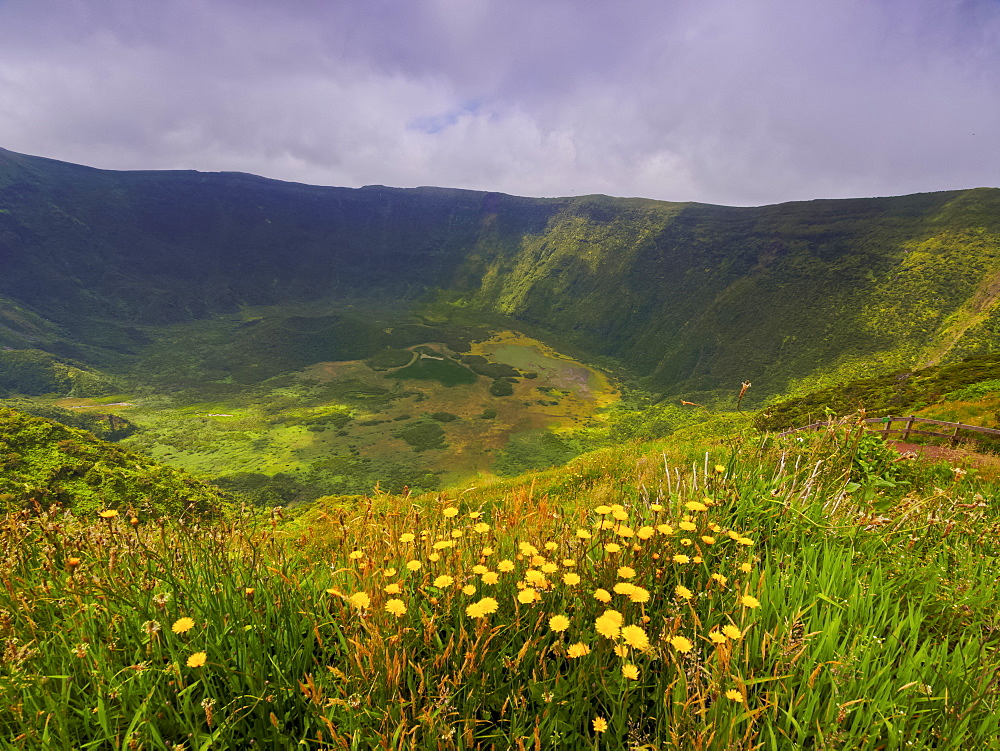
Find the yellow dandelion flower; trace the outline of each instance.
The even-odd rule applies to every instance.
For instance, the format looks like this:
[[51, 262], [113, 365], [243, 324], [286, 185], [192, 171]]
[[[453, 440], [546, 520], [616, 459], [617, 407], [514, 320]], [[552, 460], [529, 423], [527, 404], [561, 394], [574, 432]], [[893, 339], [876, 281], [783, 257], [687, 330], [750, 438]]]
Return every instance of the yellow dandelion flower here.
[[740, 604], [751, 609], [759, 607], [760, 601], [755, 597], [748, 595], [743, 595], [740, 599]]
[[723, 626], [722, 631], [724, 635], [734, 640], [742, 638], [743, 635], [741, 630], [735, 626], [727, 624], [728, 625]]
[[535, 555], [530, 557], [529, 563], [533, 566], [538, 567], [546, 563], [546, 558], [541, 555]]
[[491, 547], [486, 546], [482, 550], [482, 554], [484, 557], [488, 557], [492, 555], [494, 553], [494, 549]]
[[387, 568], [382, 571], [384, 577], [391, 577], [396, 575], [397, 571], [395, 568]]
[[631, 579], [636, 575], [636, 571], [632, 568], [627, 566], [623, 566], [618, 568], [617, 573], [618, 577], [624, 579]]
[[728, 580], [726, 576], [718, 573], [713, 573], [710, 578], [714, 580], [723, 586], [725, 586]]
[[709, 638], [713, 643], [718, 644], [723, 644], [727, 641], [727, 637], [722, 633], [714, 630], [709, 632]]
[[109, 519], [114, 518], [118, 516], [118, 511], [114, 509], [107, 509], [99, 512], [99, 516], [102, 518]]
[[681, 521], [678, 526], [681, 530], [688, 531], [694, 531], [697, 529], [697, 525], [692, 522], [688, 521]]
[[558, 547], [557, 543], [550, 541], [545, 543], [544, 548], [548, 551], [555, 551]]
[[621, 551], [621, 546], [615, 543], [608, 543], [603, 546], [605, 550], [610, 553], [616, 553]]
[[636, 586], [628, 582], [619, 582], [614, 585], [613, 590], [616, 594], [625, 595], [625, 596], [630, 595]]
[[574, 659], [582, 657], [590, 654], [591, 650], [589, 646], [581, 642], [579, 642], [570, 646], [567, 651], [567, 657]]
[[719, 525], [715, 523], [710, 523], [709, 528], [712, 532], [717, 534], [721, 532], [723, 530], [722, 529]]
[[492, 597], [483, 597], [477, 604], [480, 610], [484, 615], [488, 615], [494, 613], [498, 610], [498, 601]]
[[602, 616], [596, 619], [595, 624], [595, 628], [600, 635], [610, 639], [614, 639], [618, 637], [620, 632], [620, 625], [609, 619]]
[[675, 554], [672, 558], [673, 562], [683, 564], [690, 562], [690, 558], [686, 555], [682, 554]]
[[674, 535], [674, 531], [673, 527], [667, 524], [661, 524], [656, 527], [656, 529], [658, 532], [666, 536]]
[[447, 507], [442, 511], [442, 515], [446, 518], [452, 518], [458, 515], [459, 509], [455, 507]]
[[434, 550], [441, 550], [451, 548], [455, 545], [454, 541], [448, 540], [443, 540], [435, 542], [432, 546]]
[[685, 507], [690, 511], [699, 512], [707, 511], [708, 507], [704, 504], [698, 501], [689, 501], [685, 503]]
[[642, 650], [649, 648], [649, 639], [644, 629], [637, 625], [629, 625], [621, 628], [621, 636], [625, 643], [634, 648]]
[[716, 464], [714, 467], [715, 472], [721, 474], [725, 472], [726, 470], [725, 466]]
[[605, 505], [598, 505], [594, 510], [595, 513], [601, 515], [606, 515], [612, 512], [612, 507]]
[[735, 540], [733, 541], [737, 540], [742, 536], [737, 532], [733, 530], [729, 530], [726, 534], [730, 539]]
[[554, 615], [549, 620], [549, 627], [552, 631], [560, 633], [565, 631], [570, 626], [570, 621], [565, 615]]
[[477, 522], [473, 527], [474, 531], [479, 534], [484, 534], [490, 531], [491, 528], [490, 525], [484, 522]]
[[574, 559], [567, 558], [562, 560], [562, 565], [567, 568], [571, 568], [577, 565]]
[[642, 526], [636, 531], [636, 536], [643, 540], [650, 539], [655, 533], [654, 527], [648, 526]]
[[207, 658], [207, 653], [200, 651], [192, 654], [188, 657], [186, 663], [188, 667], [197, 668], [205, 665]]
[[396, 617], [400, 617], [407, 612], [407, 608], [405, 604], [401, 599], [394, 598], [386, 601], [384, 608], [387, 612]]
[[656, 513], [658, 513], [662, 511], [663, 510], [663, 506], [659, 503], [655, 503], [650, 505], [650, 510]]
[[344, 596], [340, 590], [336, 588], [329, 588], [324, 591], [328, 594], [336, 596]]
[[514, 570], [515, 565], [510, 559], [505, 559], [500, 561], [497, 565], [498, 570], [501, 572], [509, 572]]
[[624, 619], [623, 615], [618, 611], [611, 609], [606, 609], [601, 617], [607, 618], [614, 622], [619, 627], [623, 625]]
[[536, 590], [527, 586], [519, 592], [517, 596], [518, 601], [523, 604], [529, 604], [535, 601], [536, 597], [538, 594]]
[[418, 560], [410, 560], [406, 565], [407, 569], [412, 572], [419, 570], [423, 564]]
[[363, 552], [357, 550], [353, 550], [347, 557], [352, 560], [357, 560], [363, 558]]
[[618, 525], [614, 520], [606, 519], [599, 524], [594, 526], [600, 529], [613, 529]]
[[452, 576], [445, 574], [443, 574], [436, 577], [433, 582], [433, 586], [440, 588], [445, 588], [450, 586], [455, 582]]
[[725, 692], [726, 698], [738, 703], [742, 703], [744, 700], [742, 694], [738, 691], [734, 689], [730, 689]]
[[576, 536], [581, 539], [592, 539], [592, 534], [587, 530], [579, 527], [576, 531]]
[[545, 575], [540, 571], [533, 569], [528, 569], [525, 573], [524, 578], [527, 583], [534, 585], [539, 585], [544, 583], [546, 579]]
[[478, 575], [485, 573], [489, 570], [486, 566], [481, 564], [476, 564], [472, 569], [472, 573]]
[[704, 535], [700, 538], [706, 545], [712, 545], [716, 542], [716, 538], [712, 536], [708, 535]]
[[612, 598], [610, 592], [602, 588], [598, 588], [600, 589], [595, 590], [593, 595], [598, 601], [606, 603], [610, 602]]
[[467, 606], [465, 610], [467, 617], [474, 618], [481, 618], [486, 614], [482, 612], [482, 609], [479, 603], [472, 603]]
[[477, 590], [475, 586], [471, 585], [465, 585], [462, 589], [463, 594], [467, 596], [471, 596], [475, 594]]
[[593, 730], [597, 733], [603, 733], [608, 730], [609, 726], [607, 720], [599, 716], [593, 717], [592, 724]]
[[647, 603], [650, 599], [650, 593], [644, 588], [635, 586], [628, 595], [631, 602], [636, 603]]
[[581, 580], [580, 576], [575, 573], [570, 572], [563, 575], [562, 580], [564, 584], [571, 586], [579, 584]]
[[680, 597], [686, 600], [690, 600], [693, 596], [693, 592], [685, 586], [681, 585], [677, 585], [675, 588], [675, 594]]
[[689, 538], [683, 538], [679, 541], [681, 545], [687, 547], [692, 545], [692, 540]]
[[751, 538], [745, 537], [741, 537], [736, 540], [737, 544], [745, 546], [751, 546], [755, 543]]
[[430, 562], [436, 562], [440, 560], [441, 559], [441, 555], [435, 552], [430, 554], [427, 557]]
[[473, 519], [477, 519], [478, 518], [482, 515], [482, 511], [475, 511], [468, 514], [469, 518]]
[[748, 563], [744, 563], [740, 565], [740, 570], [745, 573], [750, 573], [752, 570], [752, 564]]
[[558, 571], [558, 565], [552, 562], [549, 562], [544, 564], [540, 567], [542, 572], [551, 574]]
[[692, 558], [693, 563], [699, 564], [703, 562], [703, 560], [702, 556], [698, 555], [697, 555]]
[[481, 579], [484, 584], [491, 585], [495, 585], [498, 581], [499, 577], [497, 573], [491, 571], [487, 571], [482, 574]]
[[670, 639], [670, 643], [674, 648], [683, 653], [687, 653], [692, 649], [693, 645], [691, 641], [685, 637], [681, 636], [676, 636]]
[[370, 607], [371, 601], [369, 595], [363, 591], [361, 591], [351, 595], [349, 601], [352, 606], [360, 609], [364, 609]]
[[638, 680], [640, 673], [639, 668], [633, 664], [625, 664], [622, 668], [623, 676], [627, 679], [634, 680]]
[[464, 536], [464, 530], [456, 529], [451, 531], [450, 536], [456, 539], [460, 538]]
[[181, 617], [174, 622], [171, 628], [172, 632], [176, 634], [181, 634], [186, 632], [193, 628], [195, 624], [194, 620], [189, 617]]
[[415, 539], [415, 535], [411, 533], [404, 533], [399, 538], [400, 542], [405, 543], [412, 543]]
[[397, 583], [390, 583], [384, 587], [384, 592], [388, 594], [399, 594], [401, 591], [401, 586]]
[[73, 569], [77, 568], [81, 563], [81, 558], [77, 557], [68, 557], [66, 560], [66, 564], [68, 568]]
[[622, 508], [620, 509], [612, 509], [612, 517], [618, 521], [624, 521], [628, 519], [628, 513]]
[[619, 536], [626, 538], [632, 537], [636, 534], [633, 529], [627, 525], [619, 524], [614, 527], [612, 531]]
[[623, 659], [627, 658], [629, 655], [629, 650], [627, 646], [623, 644], [616, 644], [613, 650], [615, 655]]
[[535, 546], [529, 543], [525, 542], [521, 542], [517, 545], [521, 553], [526, 556], [531, 556], [538, 555], [539, 551]]

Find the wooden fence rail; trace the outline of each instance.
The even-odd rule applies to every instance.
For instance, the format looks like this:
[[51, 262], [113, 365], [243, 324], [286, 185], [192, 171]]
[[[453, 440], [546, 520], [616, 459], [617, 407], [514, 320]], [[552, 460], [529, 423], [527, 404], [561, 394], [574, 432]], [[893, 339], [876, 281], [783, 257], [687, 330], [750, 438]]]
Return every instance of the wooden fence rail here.
[[[1000, 437], [1000, 430], [965, 424], [911, 416], [889, 416], [878, 418], [869, 418], [862, 421], [865, 425], [879, 425], [879, 428], [869, 427], [865, 429], [887, 437], [892, 433], [902, 433], [901, 439], [905, 441], [912, 435], [923, 435], [948, 438], [953, 446], [960, 440], [960, 431], [970, 431], [982, 434]], [[804, 430], [817, 430], [822, 427], [832, 424], [832, 421], [823, 421], [779, 433], [779, 437]], [[952, 433], [945, 433], [914, 428], [914, 424], [928, 424], [952, 428]], [[894, 427], [894, 423], [900, 423], [900, 427]]]

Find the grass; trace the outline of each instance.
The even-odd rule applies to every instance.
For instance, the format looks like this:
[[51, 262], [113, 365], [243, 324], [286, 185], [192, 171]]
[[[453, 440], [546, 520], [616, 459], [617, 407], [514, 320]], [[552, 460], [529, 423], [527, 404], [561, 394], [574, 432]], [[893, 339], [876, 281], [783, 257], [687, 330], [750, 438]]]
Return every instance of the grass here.
[[1000, 533], [992, 484], [947, 468], [880, 464], [869, 446], [863, 466], [855, 462], [862, 438], [848, 425], [788, 444], [738, 437], [721, 444], [673, 442], [597, 452], [551, 472], [418, 498], [386, 495], [321, 503], [291, 520], [239, 513], [214, 524], [119, 515], [76, 517], [57, 508], [10, 511], [0, 522], [0, 637], [5, 645], [0, 691], [16, 699], [0, 709], [0, 733], [9, 748], [223, 749], [251, 738], [261, 748], [651, 748], [656, 749], [997, 748], [1000, 729], [996, 560]]

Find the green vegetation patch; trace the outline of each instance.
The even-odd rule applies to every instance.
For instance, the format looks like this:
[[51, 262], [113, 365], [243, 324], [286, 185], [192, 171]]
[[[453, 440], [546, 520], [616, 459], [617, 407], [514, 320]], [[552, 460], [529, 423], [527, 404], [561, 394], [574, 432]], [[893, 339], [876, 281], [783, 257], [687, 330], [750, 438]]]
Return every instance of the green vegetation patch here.
[[126, 418], [114, 413], [101, 413], [92, 411], [74, 410], [66, 409], [39, 401], [24, 399], [10, 399], [4, 401], [4, 406], [38, 417], [49, 419], [64, 425], [88, 431], [104, 441], [118, 441], [133, 435], [139, 427]]
[[381, 351], [366, 360], [365, 363], [374, 370], [386, 370], [401, 367], [410, 363], [414, 356], [409, 350], [388, 348]]
[[0, 406], [0, 494], [7, 508], [29, 507], [34, 501], [44, 506], [55, 503], [74, 508], [81, 514], [88, 514], [100, 509], [132, 509], [159, 516], [209, 512], [218, 506], [221, 495], [217, 489], [178, 470], [156, 462], [142, 455], [99, 440], [88, 432]]
[[476, 374], [451, 359], [434, 356], [424, 356], [407, 366], [399, 369], [386, 376], [391, 378], [400, 379], [435, 380], [446, 386], [475, 383], [477, 379]]
[[[754, 420], [761, 430], [780, 430], [803, 426], [830, 416], [844, 416], [864, 409], [869, 417], [904, 414], [947, 400], [966, 398], [982, 389], [982, 394], [989, 393], [1000, 369], [1000, 354], [988, 354], [970, 357], [958, 362], [910, 371], [903, 371], [881, 377], [860, 379], [816, 391], [805, 396], [777, 403], [761, 411]], [[954, 397], [958, 393], [965, 393], [965, 397]]]
[[410, 424], [394, 432], [395, 436], [407, 442], [417, 451], [421, 451], [446, 448], [445, 433], [442, 427], [435, 421], [426, 421], [422, 420]]
[[571, 445], [557, 434], [547, 430], [537, 430], [513, 434], [496, 459], [493, 470], [499, 475], [514, 476], [528, 471], [547, 468], [564, 464], [580, 454], [579, 448]]

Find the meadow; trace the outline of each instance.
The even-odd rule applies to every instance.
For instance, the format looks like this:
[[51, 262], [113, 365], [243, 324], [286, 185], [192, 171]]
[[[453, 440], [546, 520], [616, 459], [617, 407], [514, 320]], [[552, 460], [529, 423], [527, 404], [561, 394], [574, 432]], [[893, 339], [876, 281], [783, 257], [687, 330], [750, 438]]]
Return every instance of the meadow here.
[[721, 441], [681, 432], [665, 441], [591, 452], [562, 468], [441, 493], [322, 499], [299, 514], [228, 509], [214, 516], [149, 516], [124, 507], [79, 516], [61, 508], [10, 510], [0, 521], [0, 634], [5, 650], [0, 670], [0, 734], [5, 748], [158, 749], [264, 748], [363, 749], [584, 749], [987, 749], [1000, 747], [1000, 694], [996, 564], [1000, 534], [996, 481], [970, 469], [902, 460], [848, 423], [788, 442], [742, 430]]

